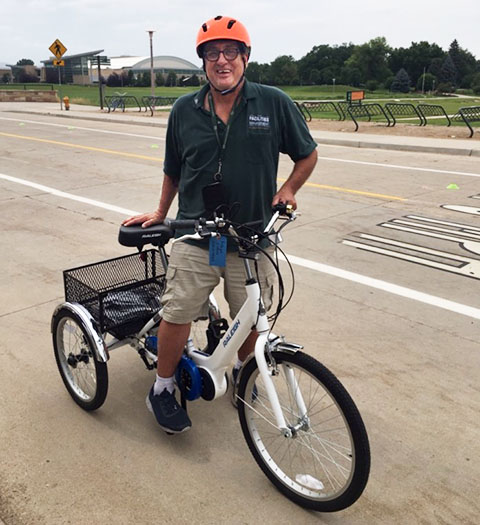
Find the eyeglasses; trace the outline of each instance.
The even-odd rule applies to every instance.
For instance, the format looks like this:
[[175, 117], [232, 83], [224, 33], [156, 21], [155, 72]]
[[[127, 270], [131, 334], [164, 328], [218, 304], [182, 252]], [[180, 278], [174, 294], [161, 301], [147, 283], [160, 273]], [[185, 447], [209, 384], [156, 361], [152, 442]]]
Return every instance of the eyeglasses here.
[[222, 53], [225, 59], [229, 61], [232, 61], [236, 59], [240, 53], [239, 48], [235, 47], [228, 47], [223, 50], [213, 49], [206, 50], [203, 55], [208, 61], [213, 62], [217, 61]]

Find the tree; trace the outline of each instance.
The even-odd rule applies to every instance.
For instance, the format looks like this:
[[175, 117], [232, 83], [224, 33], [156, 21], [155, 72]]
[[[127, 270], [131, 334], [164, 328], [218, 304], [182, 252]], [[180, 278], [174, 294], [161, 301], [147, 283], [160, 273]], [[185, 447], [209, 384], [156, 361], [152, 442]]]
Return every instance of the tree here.
[[298, 72], [296, 64], [294, 58], [291, 56], [284, 55], [276, 58], [271, 64], [271, 75], [274, 85], [292, 85], [298, 83]]
[[165, 86], [170, 87], [175, 87], [177, 84], [177, 76], [174, 71], [170, 71], [167, 76], [166, 83], [165, 81]]
[[382, 83], [387, 77], [391, 75], [391, 71], [388, 66], [388, 60], [391, 50], [384, 37], [378, 37], [362, 45], [355, 47], [352, 54], [345, 64], [349, 71], [358, 71], [360, 75], [360, 81], [364, 83], [369, 80], [376, 80]]
[[18, 75], [18, 82], [21, 83], [38, 83], [40, 79], [39, 80], [38, 76], [32, 74], [25, 71], [21, 71]]
[[261, 65], [257, 62], [253, 61], [248, 63], [248, 66], [245, 73], [246, 78], [250, 81], [260, 83], [261, 81]]
[[398, 92], [407, 93], [410, 91], [410, 87], [411, 81], [409, 76], [407, 72], [403, 67], [397, 73], [389, 89], [393, 92]]
[[471, 82], [471, 87], [475, 95], [480, 95], [480, 73], [477, 73], [474, 77], [472, 83]]
[[145, 71], [137, 76], [137, 78], [135, 84], [138, 87], [147, 87], [151, 86], [151, 76], [149, 71]]
[[439, 76], [439, 81], [443, 84], [447, 84], [453, 87], [457, 86], [456, 85], [457, 74], [457, 70], [453, 61], [450, 55], [447, 55], [442, 65]]
[[163, 74], [159, 72], [155, 74], [155, 82], [156, 86], [160, 87], [165, 85], [165, 79]]
[[16, 64], [17, 66], [34, 65], [34, 63], [31, 59], [27, 59], [23, 58], [16, 62]]
[[471, 77], [475, 72], [477, 64], [474, 56], [469, 51], [462, 49], [459, 45], [457, 40], [455, 39], [450, 45], [448, 53], [452, 60], [455, 66], [457, 74], [457, 84], [461, 87], [469, 87], [471, 83]]
[[1, 81], [2, 83], [7, 84], [10, 80], [10, 75], [8, 73], [4, 73], [2, 76]]
[[437, 79], [435, 76], [430, 73], [424, 73], [426, 74], [420, 76], [417, 82], [416, 86], [416, 90], [419, 91], [431, 91], [433, 90], [436, 83], [438, 84]]
[[[324, 45], [314, 46], [310, 52], [300, 59], [297, 63], [299, 77], [302, 84], [321, 83], [323, 78], [330, 77], [327, 81], [329, 84], [334, 77], [338, 83], [346, 83], [342, 77], [341, 72], [345, 62], [351, 55], [355, 45], [345, 43], [340, 46], [334, 46]], [[312, 80], [312, 71], [324, 72], [318, 78], [314, 72]], [[328, 67], [328, 73], [324, 71]]]
[[129, 68], [127, 75], [127, 83], [124, 85], [134, 86], [136, 81], [135, 76], [132, 70], [130, 69]]
[[265, 84], [272, 84], [270, 73], [270, 69], [271, 69], [269, 64], [260, 64], [254, 61], [249, 63], [246, 72], [246, 77], [249, 81]]
[[112, 72], [107, 79], [107, 86], [112, 87], [120, 87], [122, 83], [121, 82], [120, 76], [115, 72]]
[[439, 59], [441, 64], [445, 58], [446, 54], [437, 44], [430, 44], [424, 40], [418, 43], [412, 42], [409, 48], [400, 48], [392, 50], [391, 54], [388, 60], [389, 67], [393, 72], [403, 68], [407, 71], [412, 81], [412, 84], [416, 84], [421, 75], [429, 69], [433, 60]]

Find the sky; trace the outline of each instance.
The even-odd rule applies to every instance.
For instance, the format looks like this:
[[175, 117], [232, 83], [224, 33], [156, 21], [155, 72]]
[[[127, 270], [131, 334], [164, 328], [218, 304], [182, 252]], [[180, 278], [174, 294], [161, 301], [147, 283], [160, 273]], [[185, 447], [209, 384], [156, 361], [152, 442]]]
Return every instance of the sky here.
[[282, 55], [292, 55], [297, 61], [318, 44], [339, 45], [346, 43], [362, 44], [379, 36], [384, 36], [391, 47], [409, 47], [412, 42], [426, 41], [437, 44], [446, 51], [454, 38], [480, 61], [480, 0], [457, 0], [453, 2], [406, 0], [399, 2], [360, 0], [243, 0], [239, 1], [191, 0], [22, 0], [0, 0], [0, 63], [14, 64], [22, 58], [32, 59], [38, 66], [51, 55], [47, 48], [58, 38], [67, 48], [66, 55], [102, 49], [108, 57], [121, 55], [150, 56], [148, 29], [153, 31], [153, 55], [173, 55], [200, 64], [195, 52], [196, 35], [202, 23], [218, 14], [227, 15], [238, 19], [247, 27], [252, 41], [252, 60], [267, 64]]

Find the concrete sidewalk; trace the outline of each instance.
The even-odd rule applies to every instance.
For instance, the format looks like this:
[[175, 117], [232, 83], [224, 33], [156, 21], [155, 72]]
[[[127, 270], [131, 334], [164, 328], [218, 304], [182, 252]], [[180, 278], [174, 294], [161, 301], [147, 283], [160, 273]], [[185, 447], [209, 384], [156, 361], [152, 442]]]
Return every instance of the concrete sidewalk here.
[[[389, 135], [387, 127], [383, 135], [354, 132], [341, 132], [317, 130], [311, 131], [313, 137], [320, 144], [353, 147], [443, 154], [467, 156], [480, 156], [480, 141], [469, 139], [460, 139], [417, 137]], [[154, 127], [167, 127], [167, 115], [164, 117], [157, 114], [152, 117], [150, 112], [128, 109], [124, 112], [114, 112], [110, 113], [93, 106], [74, 105], [69, 111], [61, 110], [59, 103], [35, 103], [1, 102], [0, 107], [0, 112], [6, 112], [22, 114], [32, 114], [54, 116], [62, 118], [112, 122], [132, 125], [140, 125]]]

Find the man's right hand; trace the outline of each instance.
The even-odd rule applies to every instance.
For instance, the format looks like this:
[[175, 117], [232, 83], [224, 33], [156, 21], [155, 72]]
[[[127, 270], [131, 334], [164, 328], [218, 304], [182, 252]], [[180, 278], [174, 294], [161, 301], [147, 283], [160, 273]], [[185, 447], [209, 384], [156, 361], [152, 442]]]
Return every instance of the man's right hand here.
[[160, 213], [158, 209], [157, 211], [142, 214], [127, 218], [122, 223], [123, 226], [131, 226], [137, 224], [141, 224], [144, 229], [155, 224], [163, 223], [165, 219], [165, 215]]

